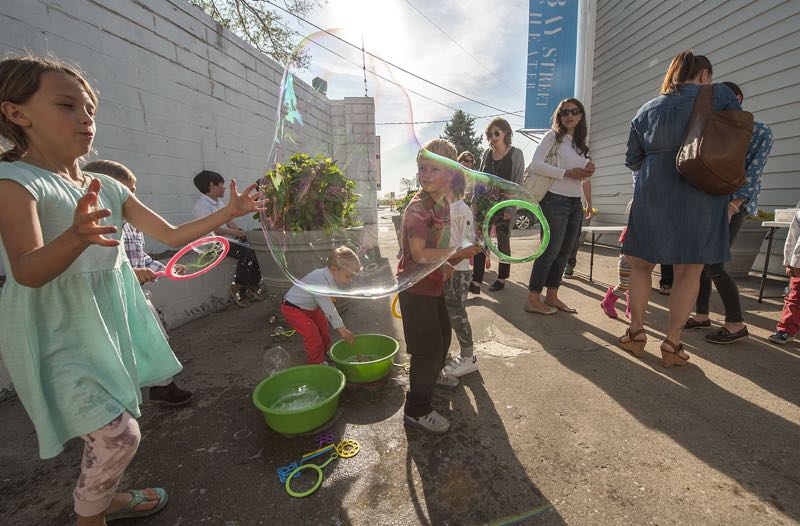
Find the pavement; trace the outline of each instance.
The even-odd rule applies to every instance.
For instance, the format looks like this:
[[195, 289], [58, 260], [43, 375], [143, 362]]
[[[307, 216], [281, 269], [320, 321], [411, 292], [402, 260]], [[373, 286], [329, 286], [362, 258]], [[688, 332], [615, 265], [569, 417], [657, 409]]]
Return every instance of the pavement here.
[[[251, 402], [251, 391], [266, 373], [265, 354], [277, 344], [286, 349], [295, 365], [304, 360], [299, 336], [270, 338], [279, 323], [276, 297], [243, 309], [233, 306], [172, 331], [171, 344], [186, 368], [175, 380], [195, 393], [191, 404], [180, 409], [143, 404], [141, 446], [120, 487], [165, 486], [171, 498], [163, 512], [145, 519], [117, 521], [118, 525], [166, 526], [499, 524], [657, 525], [750, 525], [797, 524], [800, 520], [800, 350], [795, 342], [780, 347], [768, 342], [782, 305], [780, 298], [756, 303], [757, 277], [740, 281], [751, 338], [732, 345], [716, 346], [705, 342], [701, 331], [686, 332], [685, 341], [691, 360], [685, 368], [662, 369], [658, 347], [667, 319], [667, 298], [653, 291], [647, 317], [649, 344], [640, 360], [614, 346], [626, 327], [623, 303], [619, 320], [607, 319], [598, 306], [609, 283], [615, 282], [617, 249], [600, 247], [595, 255], [594, 282], [588, 282], [588, 245], [579, 254], [578, 278], [563, 281], [561, 298], [578, 309], [578, 314], [536, 315], [523, 312], [531, 263], [515, 265], [505, 290], [488, 293], [497, 263], [487, 273], [484, 291], [467, 302], [481, 369], [464, 377], [457, 390], [437, 392], [433, 406], [453, 421], [450, 433], [436, 437], [402, 425], [402, 407], [409, 376], [398, 366], [386, 380], [367, 386], [348, 386], [342, 394], [339, 412], [326, 430], [361, 443], [359, 455], [327, 465], [320, 490], [306, 498], [291, 498], [277, 479], [276, 470], [316, 448], [312, 436], [284, 437], [270, 430]], [[77, 477], [83, 443], [74, 439], [56, 459], [38, 460], [34, 430], [18, 400], [0, 401], [0, 525], [75, 524], [70, 493]], [[351, 331], [388, 334], [402, 342], [396, 362], [406, 362], [401, 323], [390, 316], [389, 298], [351, 301], [343, 317]], [[517, 231], [511, 245], [517, 252], [531, 233]], [[771, 282], [767, 294], [779, 293], [783, 284]], [[715, 294], [711, 311], [722, 310]], [[304, 479], [297, 482], [298, 489], [312, 484]]]

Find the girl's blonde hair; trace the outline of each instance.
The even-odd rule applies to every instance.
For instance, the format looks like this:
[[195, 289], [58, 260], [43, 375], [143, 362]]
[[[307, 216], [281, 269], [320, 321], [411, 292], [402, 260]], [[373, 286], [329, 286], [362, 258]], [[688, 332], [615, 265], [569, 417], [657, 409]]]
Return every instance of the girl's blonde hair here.
[[361, 269], [361, 263], [359, 258], [355, 252], [349, 248], [344, 246], [340, 246], [330, 252], [327, 262], [328, 268], [339, 268], [347, 270], [354, 274], [359, 272]]
[[[430, 152], [455, 161], [458, 156], [458, 152], [456, 148], [449, 140], [443, 139], [432, 139], [424, 144], [421, 148]], [[417, 161], [421, 157], [422, 151], [420, 151], [417, 157]]]
[[123, 164], [110, 160], [97, 160], [86, 164], [82, 168], [83, 171], [88, 172], [93, 172], [107, 175], [123, 183], [132, 183], [136, 180], [134, 174]]
[[[17, 104], [22, 104], [28, 101], [39, 89], [41, 74], [49, 72], [57, 72], [66, 74], [76, 79], [82, 86], [96, 106], [98, 101], [95, 92], [77, 69], [51, 56], [46, 57], [34, 55], [10, 57], [0, 62], [0, 102], [11, 102]], [[5, 115], [0, 112], [0, 134], [12, 144], [11, 148], [0, 153], [0, 161], [12, 162], [20, 159], [27, 151], [29, 147], [27, 138], [22, 127], [8, 120]]]

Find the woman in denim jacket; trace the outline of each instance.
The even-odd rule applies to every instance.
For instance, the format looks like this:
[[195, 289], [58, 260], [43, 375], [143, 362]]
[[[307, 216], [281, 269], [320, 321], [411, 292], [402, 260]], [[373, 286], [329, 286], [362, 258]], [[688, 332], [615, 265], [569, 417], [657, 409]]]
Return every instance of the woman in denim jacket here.
[[[666, 367], [685, 365], [689, 357], [682, 349], [681, 333], [697, 298], [700, 275], [704, 265], [730, 261], [728, 222], [728, 195], [714, 196], [699, 190], [683, 179], [676, 168], [676, 156], [692, 114], [695, 100], [701, 86], [712, 83], [712, 65], [706, 57], [685, 50], [674, 58], [664, 78], [659, 96], [642, 106], [631, 124], [626, 156], [626, 167], [640, 173], [635, 189], [627, 233], [622, 250], [631, 263], [630, 296], [632, 314], [630, 327], [619, 340], [620, 347], [638, 356], [643, 356], [646, 339], [643, 327], [643, 319], [651, 288], [651, 273], [656, 263], [673, 264], [674, 280], [669, 305], [669, 326], [666, 338], [661, 344], [662, 364]], [[712, 107], [714, 111], [742, 109], [730, 87], [715, 83]]]

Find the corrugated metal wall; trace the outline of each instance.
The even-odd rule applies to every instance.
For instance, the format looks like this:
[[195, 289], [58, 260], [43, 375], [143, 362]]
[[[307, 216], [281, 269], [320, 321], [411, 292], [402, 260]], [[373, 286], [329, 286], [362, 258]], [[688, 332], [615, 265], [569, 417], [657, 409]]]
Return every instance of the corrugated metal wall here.
[[745, 94], [744, 109], [753, 112], [756, 119], [769, 125], [774, 133], [775, 141], [764, 175], [759, 207], [767, 210], [794, 206], [800, 199], [800, 1], [756, 0], [698, 0], [688, 1], [666, 0], [598, 0], [591, 113], [591, 154], [599, 168], [593, 178], [594, 205], [600, 210], [600, 223], [617, 224], [625, 222], [624, 208], [632, 193], [631, 176], [623, 164], [630, 121], [641, 105], [656, 96], [662, 78], [673, 56], [687, 48], [708, 56], [714, 67], [714, 81], [730, 80], [738, 84]]

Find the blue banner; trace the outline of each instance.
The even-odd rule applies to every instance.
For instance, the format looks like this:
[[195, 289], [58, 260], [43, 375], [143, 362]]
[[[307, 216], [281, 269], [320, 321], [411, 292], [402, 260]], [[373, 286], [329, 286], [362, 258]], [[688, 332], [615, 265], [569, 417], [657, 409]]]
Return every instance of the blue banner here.
[[526, 96], [525, 129], [550, 129], [552, 114], [562, 99], [574, 97], [577, 41], [578, 9], [579, 0], [530, 0], [528, 56], [526, 82]]

